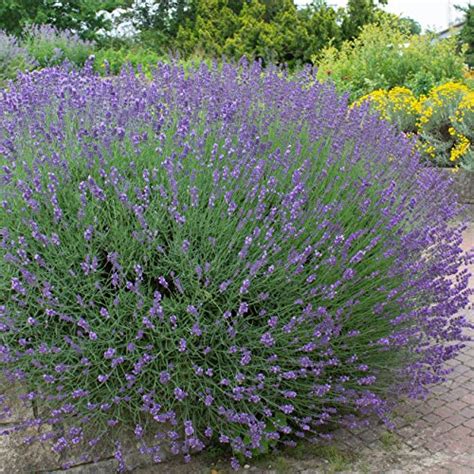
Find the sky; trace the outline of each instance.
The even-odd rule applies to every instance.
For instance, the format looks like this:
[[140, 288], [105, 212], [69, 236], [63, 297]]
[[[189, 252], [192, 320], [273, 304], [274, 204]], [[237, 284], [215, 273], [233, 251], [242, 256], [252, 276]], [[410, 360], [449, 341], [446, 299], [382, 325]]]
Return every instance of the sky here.
[[[430, 29], [436, 31], [440, 31], [448, 27], [449, 20], [453, 21], [462, 18], [462, 13], [457, 11], [453, 5], [465, 6], [469, 4], [469, 0], [388, 0], [388, 6], [384, 8], [390, 12], [413, 18], [421, 25], [423, 29]], [[327, 0], [327, 4], [335, 6], [345, 6], [348, 0]], [[309, 0], [296, 0], [296, 3], [302, 5], [310, 2]]]

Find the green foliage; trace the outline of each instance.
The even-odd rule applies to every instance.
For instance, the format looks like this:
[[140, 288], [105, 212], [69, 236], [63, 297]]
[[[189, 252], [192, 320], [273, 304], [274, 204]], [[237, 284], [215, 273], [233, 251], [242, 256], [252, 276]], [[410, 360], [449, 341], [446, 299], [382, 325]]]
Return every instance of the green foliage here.
[[134, 46], [130, 48], [122, 47], [117, 49], [111, 48], [103, 48], [98, 50], [95, 54], [94, 69], [101, 74], [110, 74], [115, 75], [119, 74], [124, 67], [130, 67], [145, 74], [147, 77], [151, 77], [154, 68], [160, 63], [179, 63], [183, 68], [186, 74], [191, 69], [196, 69], [199, 65], [206, 64], [210, 66], [212, 61], [208, 58], [196, 55], [181, 59], [179, 61], [168, 55], [163, 55], [156, 51], [138, 46]]
[[310, 37], [307, 26], [294, 5], [293, 1], [286, 0], [282, 2], [282, 7], [275, 16], [273, 35], [271, 45], [275, 52], [276, 58], [278, 63], [284, 63], [293, 66], [303, 61], [310, 41]]
[[374, 24], [366, 25], [356, 40], [344, 42], [339, 51], [333, 45], [325, 49], [319, 62], [318, 78], [322, 80], [332, 80], [340, 92], [349, 91], [350, 97], [354, 100], [376, 89], [390, 89], [396, 86], [406, 86], [420, 94], [428, 92], [433, 86], [451, 79], [462, 80], [464, 69], [463, 54], [457, 50], [455, 38], [434, 42], [431, 35], [411, 35], [401, 29], [397, 23], [387, 20], [378, 25]]
[[202, 0], [197, 3], [196, 8], [196, 16], [194, 22], [188, 20], [184, 26], [179, 26], [177, 36], [174, 45], [175, 48], [186, 55], [190, 55], [198, 51], [211, 56], [217, 57], [222, 55], [224, 51], [224, 46], [228, 38], [232, 37], [236, 31], [238, 26], [238, 17], [230, 7], [228, 0]]
[[65, 1], [49, 0], [1, 0], [0, 5], [0, 28], [9, 33], [17, 35], [21, 34], [25, 26], [32, 24], [50, 24], [62, 30], [71, 29], [79, 32], [83, 38], [91, 39], [95, 37], [95, 32], [100, 28], [106, 26], [101, 16], [96, 13], [101, 10], [111, 10], [128, 4], [129, 0], [69, 0]]
[[21, 34], [23, 27], [34, 19], [37, 15], [40, 8], [43, 3], [41, 0], [3, 0], [0, 3], [0, 29], [1, 29], [8, 33], [17, 35]]
[[341, 29], [338, 23], [338, 14], [333, 8], [328, 6], [324, 1], [315, 1], [305, 9], [300, 12], [300, 17], [307, 29], [307, 42], [303, 56], [303, 62], [310, 62], [312, 55], [318, 55], [326, 46], [331, 45], [339, 47], [342, 39]]
[[385, 5], [388, 0], [348, 0], [347, 8], [343, 15], [343, 21], [341, 26], [343, 38], [346, 40], [351, 40], [358, 36], [362, 28], [367, 24], [375, 22], [376, 16], [376, 12], [378, 11], [377, 4]]
[[474, 68], [474, 5], [469, 4], [467, 7], [462, 9], [465, 14], [465, 23], [460, 33], [460, 38], [463, 43], [467, 46], [466, 55], [466, 60], [469, 67]]
[[[0, 28], [20, 36], [29, 25], [49, 24], [61, 31], [74, 31], [83, 39], [94, 40], [107, 50], [106, 54], [116, 57], [124, 53], [112, 53], [109, 49], [119, 50], [126, 48], [150, 50], [164, 56], [171, 51], [185, 57], [200, 55], [218, 59], [224, 55], [229, 59], [239, 59], [243, 56], [268, 62], [284, 63], [293, 68], [312, 61], [320, 56], [323, 49], [331, 45], [339, 48], [343, 40], [355, 38], [365, 24], [378, 21], [383, 15], [389, 16], [378, 7], [387, 0], [350, 0], [346, 9], [329, 6], [325, 0], [314, 0], [308, 5], [298, 8], [293, 0], [76, 0], [64, 1], [48, 0], [4, 0], [0, 8]], [[408, 19], [398, 21], [401, 28], [413, 30], [417, 26]], [[41, 44], [40, 49], [45, 49], [45, 45]]]
[[[175, 38], [180, 26], [188, 21], [194, 21], [196, 16], [196, 10], [201, 2], [190, 0], [128, 0], [128, 8], [122, 10], [118, 17], [118, 24], [120, 21], [126, 21], [133, 25], [139, 32], [139, 40], [155, 47], [168, 46], [172, 38]], [[110, 25], [112, 30], [114, 29], [114, 25]]]
[[264, 5], [257, 1], [253, 0], [249, 3], [244, 5], [238, 18], [238, 30], [232, 37], [227, 39], [225, 47], [225, 51], [229, 56], [236, 57], [247, 55], [248, 56], [253, 56], [257, 58], [268, 58], [270, 54], [272, 41], [275, 35], [275, 26], [269, 23], [265, 22], [265, 14], [266, 10]]
[[338, 43], [340, 28], [337, 23], [337, 15], [334, 9], [323, 2], [314, 3], [299, 11], [292, 0], [268, 1], [253, 0], [240, 4], [226, 0], [204, 0], [197, 3], [194, 20], [188, 20], [180, 26], [173, 46], [186, 56], [197, 52], [218, 57], [222, 55], [236, 59], [245, 56], [253, 59], [257, 58], [267, 62], [285, 63], [293, 66], [310, 61], [312, 55], [317, 53], [330, 42]]
[[422, 31], [422, 29], [420, 23], [419, 23], [413, 19], [408, 17], [400, 17], [399, 20], [402, 27], [403, 28], [409, 33], [413, 35], [420, 35]]
[[124, 48], [117, 49], [109, 48], [99, 49], [95, 56], [94, 66], [97, 71], [103, 74], [109, 72], [112, 74], [118, 74], [125, 65], [130, 65], [137, 69], [140, 66], [145, 74], [150, 73], [153, 68], [161, 58], [159, 54], [150, 50], [137, 47], [133, 48]]
[[400, 446], [400, 437], [392, 431], [384, 431], [380, 437], [380, 441], [384, 449], [390, 451], [394, 450]]

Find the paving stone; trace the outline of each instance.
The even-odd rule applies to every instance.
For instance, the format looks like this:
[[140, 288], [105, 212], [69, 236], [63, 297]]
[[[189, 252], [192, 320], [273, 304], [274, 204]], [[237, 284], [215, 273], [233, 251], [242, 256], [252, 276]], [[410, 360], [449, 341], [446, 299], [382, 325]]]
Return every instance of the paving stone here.
[[458, 426], [449, 431], [449, 438], [451, 439], [458, 440], [468, 438], [472, 435], [472, 431], [469, 427], [463, 426]]
[[460, 413], [467, 418], [472, 419], [474, 419], [474, 407], [470, 406], [468, 406], [463, 409], [462, 409]]
[[[76, 466], [71, 468], [66, 471], [69, 474], [109, 474], [117, 471], [117, 461], [114, 459], [110, 459], [91, 464], [87, 464]], [[63, 474], [66, 472], [62, 470], [56, 471], [50, 471], [46, 474]]]
[[454, 426], [458, 426], [462, 425], [466, 422], [466, 418], [460, 414], [455, 414], [450, 417], [448, 421]]
[[[474, 436], [474, 418], [470, 418], [472, 419], [463, 419], [465, 420], [461, 423], [465, 426], [471, 430], [472, 436]], [[473, 443], [474, 445], [474, 440]]]
[[446, 445], [445, 442], [444, 442], [440, 440], [427, 438], [424, 447], [429, 451], [432, 453], [437, 453], [445, 449]]
[[59, 464], [59, 456], [52, 451], [50, 446], [46, 443], [41, 443], [37, 442], [27, 445], [24, 442], [25, 436], [34, 436], [40, 434], [37, 429], [28, 429], [27, 431], [19, 433], [12, 433], [7, 436], [0, 436], [0, 474], [10, 474], [37, 473], [35, 472], [56, 468]]
[[458, 413], [467, 406], [468, 406], [465, 402], [461, 400], [457, 400], [457, 401], [451, 403], [450, 406], [452, 408], [453, 412]]
[[0, 424], [9, 424], [34, 418], [32, 402], [27, 402], [19, 401], [18, 397], [22, 392], [20, 385], [14, 385], [6, 384], [2, 378], [1, 386], [3, 387], [2, 394], [5, 398], [4, 402], [0, 403]]
[[474, 407], [474, 394], [472, 393], [467, 393], [460, 399], [467, 404], [472, 407]]
[[[452, 416], [453, 415], [453, 411], [450, 407], [450, 406], [445, 405], [436, 410], [435, 414], [442, 419], [446, 419]], [[448, 422], [450, 421], [448, 420], [447, 420]]]

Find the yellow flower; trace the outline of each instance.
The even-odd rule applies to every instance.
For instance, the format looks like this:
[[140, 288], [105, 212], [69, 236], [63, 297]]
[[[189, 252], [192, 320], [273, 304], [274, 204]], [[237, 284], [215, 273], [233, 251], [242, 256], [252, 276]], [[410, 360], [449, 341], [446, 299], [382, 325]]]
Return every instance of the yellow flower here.
[[434, 88], [430, 91], [429, 96], [433, 99], [441, 101], [442, 98], [447, 98], [447, 99], [465, 95], [465, 94], [469, 93], [469, 88], [464, 84], [453, 82], [448, 82]]
[[459, 140], [451, 150], [450, 157], [450, 161], [454, 162], [463, 157], [468, 151], [470, 147], [470, 142], [468, 138], [461, 134], [457, 133], [456, 132], [456, 136]]

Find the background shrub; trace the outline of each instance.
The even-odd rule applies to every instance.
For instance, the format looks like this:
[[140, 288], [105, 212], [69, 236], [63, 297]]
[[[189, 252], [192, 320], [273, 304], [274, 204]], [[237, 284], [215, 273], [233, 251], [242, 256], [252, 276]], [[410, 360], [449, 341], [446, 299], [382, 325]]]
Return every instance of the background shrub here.
[[411, 88], [416, 95], [425, 94], [434, 86], [449, 80], [462, 80], [465, 68], [463, 54], [457, 50], [456, 39], [436, 40], [430, 35], [410, 35], [397, 28], [389, 21], [380, 25], [370, 24], [365, 26], [358, 37], [350, 42], [344, 42], [339, 51], [334, 47], [327, 48], [318, 62], [319, 72], [317, 77], [321, 80], [332, 80], [340, 92], [349, 92], [351, 99], [354, 100], [377, 89], [390, 89], [397, 86]]
[[474, 68], [474, 5], [470, 4], [464, 8], [459, 9], [465, 14], [464, 21], [464, 25], [460, 33], [460, 38], [461, 43], [465, 45], [466, 49], [466, 61], [470, 68]]
[[[448, 182], [420, 165], [409, 141], [362, 108], [349, 109], [330, 86], [319, 84], [308, 70], [290, 79], [283, 73], [254, 64], [204, 66], [186, 73], [181, 66], [161, 64], [147, 81], [131, 72], [104, 78], [92, 74], [90, 65], [83, 71], [49, 68], [19, 79], [0, 104], [1, 186], [0, 368], [9, 382], [19, 381], [24, 390], [19, 398], [34, 400], [39, 408], [34, 419], [15, 428], [46, 425], [53, 428], [31, 440], [51, 442], [59, 453], [89, 441], [91, 460], [101, 441], [117, 441], [121, 429], [132, 428], [144, 451], [160, 461], [159, 441], [168, 440], [172, 452], [189, 456], [209, 443], [222, 444], [234, 452], [233, 466], [280, 443], [292, 444], [305, 437], [317, 440], [332, 426], [355, 426], [372, 414], [386, 421], [396, 395], [420, 396], [445, 374], [444, 365], [463, 345], [466, 320], [459, 312], [469, 299], [468, 272], [459, 268], [467, 259], [459, 248], [462, 228], [448, 224], [458, 213]], [[114, 445], [119, 468], [123, 468], [122, 447]]]
[[24, 32], [25, 36], [24, 45], [30, 54], [41, 67], [46, 67], [59, 64], [66, 61], [78, 66], [83, 66], [90, 55], [94, 53], [94, 44], [89, 41], [81, 39], [77, 34], [70, 31], [61, 31], [49, 25], [35, 25], [27, 28]]
[[2, 86], [7, 80], [15, 78], [19, 72], [28, 70], [33, 68], [36, 63], [25, 48], [21, 46], [16, 38], [0, 30], [0, 86]]
[[367, 102], [370, 104], [371, 108], [377, 111], [383, 119], [387, 120], [395, 124], [399, 130], [407, 134], [416, 133], [417, 127], [421, 112], [421, 106], [420, 102], [410, 89], [400, 87], [396, 87], [390, 90], [379, 89], [364, 96], [354, 103], [353, 106], [359, 106]]
[[364, 96], [352, 105], [359, 106], [366, 103], [384, 119], [396, 125], [397, 129], [408, 135], [415, 135], [417, 139], [417, 147], [427, 162], [446, 167], [461, 167], [468, 170], [474, 170], [474, 163], [472, 145], [474, 138], [473, 130], [474, 118], [474, 91], [464, 84], [449, 82], [432, 89], [426, 96], [422, 96], [418, 99], [409, 89], [397, 87], [388, 91], [384, 90], [378, 90]]
[[94, 67], [99, 72], [104, 73], [108, 71], [112, 74], [118, 74], [124, 66], [128, 65], [132, 66], [136, 71], [139, 66], [141, 70], [147, 74], [150, 74], [151, 70], [156, 66], [162, 57], [155, 52], [150, 50], [138, 47], [129, 48], [125, 46], [119, 49], [109, 48], [98, 50], [95, 55]]

